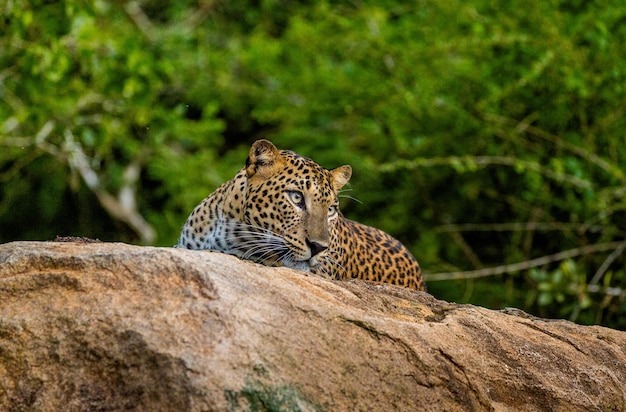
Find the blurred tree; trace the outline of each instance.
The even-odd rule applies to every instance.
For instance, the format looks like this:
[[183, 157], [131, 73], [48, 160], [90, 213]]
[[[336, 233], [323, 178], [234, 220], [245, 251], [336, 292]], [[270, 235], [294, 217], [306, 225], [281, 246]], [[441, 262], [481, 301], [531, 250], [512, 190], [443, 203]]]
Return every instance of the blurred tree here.
[[173, 244], [188, 213], [201, 199], [242, 167], [249, 144], [259, 136], [310, 157], [328, 168], [347, 163], [354, 167], [351, 192], [345, 193], [361, 202], [345, 201], [342, 208], [347, 216], [387, 230], [410, 247], [428, 274], [430, 292], [441, 298], [495, 307], [516, 306], [540, 314], [626, 329], [626, 182], [625, 121], [626, 49], [626, 6], [619, 0], [576, 2], [526, 2], [320, 1], [135, 1], [68, 0], [53, 2], [12, 0], [0, 7], [0, 183], [0, 241], [51, 238], [60, 233], [163, 245]]

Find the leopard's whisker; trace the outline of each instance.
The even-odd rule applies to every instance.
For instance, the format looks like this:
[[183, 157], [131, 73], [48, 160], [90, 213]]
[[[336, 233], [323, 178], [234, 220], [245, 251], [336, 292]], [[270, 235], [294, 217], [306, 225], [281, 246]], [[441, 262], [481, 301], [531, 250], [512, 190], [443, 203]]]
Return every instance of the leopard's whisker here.
[[352, 196], [346, 195], [338, 195], [338, 198], [345, 198], [356, 201], [357, 202], [360, 204], [362, 204], [364, 203], [360, 200]]

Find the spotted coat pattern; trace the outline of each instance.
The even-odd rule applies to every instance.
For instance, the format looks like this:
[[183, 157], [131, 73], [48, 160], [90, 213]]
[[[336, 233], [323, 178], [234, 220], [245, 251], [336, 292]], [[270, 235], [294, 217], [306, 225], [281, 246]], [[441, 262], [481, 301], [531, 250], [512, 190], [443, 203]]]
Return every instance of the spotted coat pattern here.
[[342, 166], [332, 170], [325, 169], [310, 159], [289, 151], [279, 150], [268, 140], [258, 140], [252, 145], [246, 164], [233, 179], [227, 181], [201, 202], [189, 216], [182, 230], [177, 247], [219, 251], [273, 266], [286, 266], [335, 279], [357, 278], [377, 283], [388, 283], [420, 290], [425, 288], [418, 262], [400, 242], [381, 230], [346, 219], [338, 209], [338, 193], [351, 177], [351, 166]]

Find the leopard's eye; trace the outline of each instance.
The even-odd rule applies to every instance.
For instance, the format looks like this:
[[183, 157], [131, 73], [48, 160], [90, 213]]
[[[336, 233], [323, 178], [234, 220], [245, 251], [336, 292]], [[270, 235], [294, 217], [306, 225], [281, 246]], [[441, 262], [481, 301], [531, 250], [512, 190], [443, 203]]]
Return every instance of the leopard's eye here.
[[329, 218], [335, 216], [338, 212], [338, 206], [336, 205], [331, 205], [328, 210], [328, 216]]
[[300, 207], [304, 207], [304, 197], [302, 193], [297, 191], [288, 191], [287, 193], [290, 200], [292, 202], [296, 205]]

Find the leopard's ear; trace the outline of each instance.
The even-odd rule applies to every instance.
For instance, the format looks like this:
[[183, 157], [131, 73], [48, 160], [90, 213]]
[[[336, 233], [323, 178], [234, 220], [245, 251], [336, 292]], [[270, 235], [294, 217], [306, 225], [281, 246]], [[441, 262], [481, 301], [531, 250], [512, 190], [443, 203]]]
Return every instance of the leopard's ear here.
[[352, 170], [351, 166], [347, 165], [343, 165], [334, 169], [330, 171], [331, 175], [331, 180], [335, 191], [339, 191], [350, 179], [352, 174]]
[[248, 178], [257, 175], [264, 177], [271, 175], [282, 160], [279, 150], [269, 140], [261, 139], [254, 142], [250, 149], [248, 157], [246, 161], [246, 171]]

